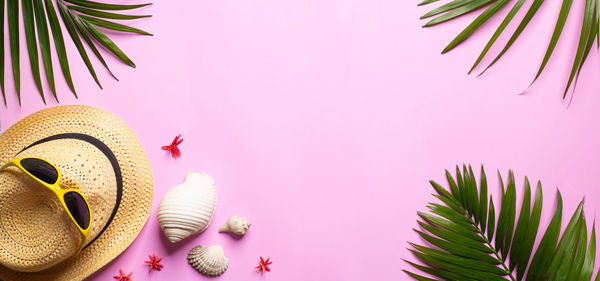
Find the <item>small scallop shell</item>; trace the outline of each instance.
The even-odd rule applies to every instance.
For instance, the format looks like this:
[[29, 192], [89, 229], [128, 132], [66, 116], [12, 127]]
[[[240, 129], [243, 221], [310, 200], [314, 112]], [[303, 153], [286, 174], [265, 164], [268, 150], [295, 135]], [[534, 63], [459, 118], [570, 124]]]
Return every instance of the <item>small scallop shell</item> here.
[[209, 225], [214, 215], [217, 203], [217, 197], [214, 180], [204, 173], [196, 173], [190, 172], [183, 183], [172, 188], [167, 192], [160, 202], [157, 213], [157, 219], [162, 229], [170, 242], [175, 243], [194, 234], [203, 232]]
[[188, 263], [199, 272], [204, 275], [209, 277], [218, 276], [224, 273], [227, 269], [229, 260], [225, 257], [224, 252], [222, 247], [217, 245], [209, 247], [201, 245], [196, 247], [192, 248], [188, 254]]

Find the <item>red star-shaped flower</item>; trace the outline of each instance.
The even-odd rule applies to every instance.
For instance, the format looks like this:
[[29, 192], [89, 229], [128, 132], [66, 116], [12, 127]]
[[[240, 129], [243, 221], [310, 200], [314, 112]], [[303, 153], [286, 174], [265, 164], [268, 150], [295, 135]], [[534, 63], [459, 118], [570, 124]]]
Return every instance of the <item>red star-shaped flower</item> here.
[[134, 280], [131, 276], [133, 272], [133, 271], [127, 274], [122, 270], [124, 269], [119, 269], [119, 275], [114, 276], [115, 279], [117, 279], [117, 281], [132, 281]]
[[260, 258], [259, 265], [254, 268], [257, 269], [257, 272], [261, 272], [262, 270], [263, 274], [265, 271], [270, 272], [270, 270], [269, 265], [273, 263], [270, 261], [270, 257], [267, 257], [266, 261], [261, 255]]
[[146, 262], [149, 266], [149, 271], [147, 272], [151, 272], [154, 269], [161, 271], [162, 267], [164, 267], [164, 265], [159, 262], [162, 261], [163, 258], [161, 258], [154, 254], [150, 254], [149, 256], [150, 260], [148, 261], [144, 261], [145, 264]]
[[178, 146], [183, 140], [183, 138], [181, 138], [181, 134], [179, 134], [179, 135], [175, 137], [171, 144], [166, 146], [162, 146], [162, 149], [165, 150], [169, 151], [174, 158], [180, 157], [181, 155], [181, 153], [178, 147]]

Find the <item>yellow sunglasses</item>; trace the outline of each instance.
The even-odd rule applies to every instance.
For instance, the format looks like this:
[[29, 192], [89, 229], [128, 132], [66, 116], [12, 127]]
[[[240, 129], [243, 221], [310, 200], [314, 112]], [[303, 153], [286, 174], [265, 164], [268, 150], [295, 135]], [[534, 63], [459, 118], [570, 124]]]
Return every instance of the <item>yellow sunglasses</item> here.
[[0, 172], [8, 167], [13, 166], [17, 167], [39, 183], [44, 186], [55, 194], [70, 217], [77, 227], [81, 235], [81, 240], [80, 251], [83, 247], [88, 237], [91, 223], [91, 211], [88, 203], [86, 199], [80, 191], [75, 189], [61, 189], [59, 185], [60, 184], [61, 174], [59, 169], [46, 160], [34, 157], [23, 157], [14, 159], [0, 167]]

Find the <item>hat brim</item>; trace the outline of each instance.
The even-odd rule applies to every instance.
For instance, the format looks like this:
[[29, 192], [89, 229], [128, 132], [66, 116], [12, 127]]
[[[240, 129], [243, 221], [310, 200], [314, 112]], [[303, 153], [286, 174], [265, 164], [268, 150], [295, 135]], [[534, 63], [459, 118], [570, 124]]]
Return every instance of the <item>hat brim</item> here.
[[115, 258], [127, 248], [138, 235], [149, 217], [153, 198], [153, 180], [150, 164], [141, 144], [130, 129], [123, 122], [113, 115], [101, 109], [89, 106], [75, 105], [66, 105], [41, 110], [24, 118], [16, 123], [0, 135], [0, 163], [5, 163], [22, 150], [38, 141], [58, 135], [71, 134], [78, 134], [87, 135], [99, 140], [107, 146], [114, 155], [120, 167], [123, 186], [120, 203], [113, 219], [104, 231], [90, 244], [76, 256], [68, 259], [48, 269], [39, 272], [27, 273], [14, 271], [0, 265], [0, 278], [5, 281], [47, 281], [82, 280], [89, 276]]

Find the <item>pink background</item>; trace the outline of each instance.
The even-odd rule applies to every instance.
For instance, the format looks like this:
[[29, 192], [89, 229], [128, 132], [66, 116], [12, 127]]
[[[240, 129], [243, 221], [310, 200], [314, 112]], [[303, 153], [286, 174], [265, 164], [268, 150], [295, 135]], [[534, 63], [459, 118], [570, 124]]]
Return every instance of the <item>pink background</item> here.
[[[462, 46], [443, 57], [439, 52], [474, 16], [422, 31], [418, 18], [431, 8], [416, 7], [417, 1], [377, 0], [223, 0], [219, 1], [159, 1], [139, 12], [153, 14], [152, 19], [138, 20], [134, 25], [154, 33], [154, 37], [112, 35], [115, 40], [138, 65], [134, 71], [110, 56], [107, 60], [121, 81], [117, 83], [94, 61], [105, 89], [98, 90], [71, 42], [67, 45], [79, 100], [70, 95], [60, 74], [56, 72], [61, 104], [86, 104], [101, 107], [121, 117], [137, 135], [147, 151], [155, 176], [155, 197], [151, 216], [143, 231], [127, 251], [88, 280], [111, 280], [120, 267], [134, 272], [135, 280], [205, 280], [188, 266], [185, 258], [189, 249], [197, 245], [222, 245], [231, 265], [219, 280], [407, 280], [403, 258], [413, 259], [406, 249], [408, 240], [420, 241], [410, 228], [416, 227], [416, 212], [432, 199], [428, 179], [443, 182], [443, 170], [460, 163], [485, 164], [492, 189], [497, 193], [496, 168], [506, 175], [508, 168], [514, 169], [521, 189], [522, 176], [543, 180], [545, 195], [545, 224], [552, 210], [555, 187], [562, 188], [566, 213], [571, 214], [580, 199], [586, 196], [586, 216], [591, 220], [599, 210], [600, 154], [598, 75], [598, 55], [594, 50], [582, 72], [575, 97], [569, 105], [560, 98], [575, 50], [583, 4], [577, 0], [563, 36], [546, 72], [526, 95], [516, 95], [529, 84], [540, 62], [560, 7], [560, 1], [548, 1], [508, 54], [481, 79], [465, 74], [502, 17], [496, 17]], [[166, 241], [155, 219], [157, 204], [170, 187], [180, 183], [189, 169], [206, 172], [216, 180], [220, 200], [213, 223], [205, 233], [174, 245]], [[9, 107], [0, 107], [1, 129], [44, 107], [33, 83], [23, 42], [21, 67], [23, 106], [18, 108], [9, 64], [5, 66]], [[236, 212], [254, 222], [247, 235], [239, 241], [217, 232], [218, 226]], [[183, 133], [182, 158], [173, 159], [159, 148], [179, 133]], [[165, 257], [165, 270], [148, 274], [143, 262], [151, 252]], [[273, 257], [272, 272], [262, 275], [252, 271], [260, 255]], [[57, 105], [48, 94], [49, 106]]]

